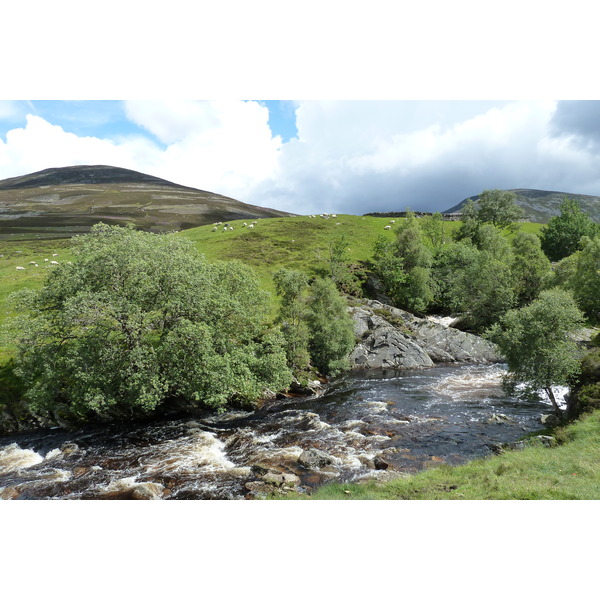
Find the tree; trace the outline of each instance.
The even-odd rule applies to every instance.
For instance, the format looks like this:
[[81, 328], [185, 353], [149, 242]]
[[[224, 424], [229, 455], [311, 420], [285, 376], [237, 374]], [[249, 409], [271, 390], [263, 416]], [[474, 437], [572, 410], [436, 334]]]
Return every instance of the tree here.
[[269, 308], [268, 296], [259, 287], [258, 278], [250, 268], [236, 261], [209, 264], [197, 253], [191, 242], [174, 235], [157, 235], [126, 228], [96, 225], [88, 235], [73, 238], [77, 259], [71, 264], [61, 264], [52, 271], [42, 289], [21, 294], [19, 299], [30, 313], [19, 320], [17, 372], [28, 386], [27, 397], [36, 407], [61, 410], [72, 416], [84, 417], [91, 414], [114, 417], [149, 413], [168, 400], [221, 409], [230, 401], [251, 405], [265, 388], [282, 389], [291, 379], [281, 337], [264, 326]]
[[347, 356], [354, 347], [355, 341], [353, 322], [347, 311], [347, 304], [339, 294], [331, 280], [318, 278], [311, 286], [306, 319], [310, 335], [309, 348], [312, 362], [319, 371], [327, 375], [334, 375], [348, 367]]
[[593, 239], [587, 237], [581, 238], [583, 249], [575, 254], [575, 270], [571, 277], [568, 285], [573, 291], [574, 296], [579, 306], [592, 321], [596, 322], [600, 322], [600, 236]]
[[384, 283], [387, 292], [398, 306], [407, 310], [424, 313], [433, 300], [433, 283], [431, 279], [431, 269], [433, 254], [425, 242], [424, 234], [417, 219], [413, 213], [408, 213], [402, 224], [397, 231], [395, 241], [390, 243], [380, 240], [376, 243], [374, 250], [374, 270]]
[[471, 238], [476, 244], [479, 227], [484, 224], [490, 224], [497, 228], [506, 230], [513, 233], [517, 227], [516, 223], [524, 217], [524, 210], [516, 204], [516, 193], [508, 191], [496, 189], [482, 191], [476, 203], [470, 199], [466, 202], [461, 214], [462, 225], [457, 232], [457, 239]]
[[512, 240], [512, 245], [514, 258], [512, 269], [517, 306], [523, 306], [530, 303], [537, 297], [541, 290], [552, 275], [551, 263], [541, 249], [540, 238], [536, 235], [523, 232], [519, 232]]
[[541, 390], [545, 392], [559, 416], [563, 416], [553, 391], [553, 386], [566, 386], [579, 371], [581, 353], [576, 343], [568, 336], [583, 325], [583, 315], [569, 292], [555, 288], [542, 291], [537, 299], [528, 306], [508, 311], [486, 334], [489, 339], [498, 345], [507, 362], [508, 371], [504, 381], [506, 390], [521, 397], [531, 397]]
[[581, 209], [578, 203], [572, 199], [565, 198], [560, 208], [560, 215], [552, 217], [540, 233], [542, 249], [551, 261], [558, 261], [572, 254], [581, 248], [581, 238], [585, 236], [592, 238], [600, 233], [600, 226], [592, 221]]
[[280, 323], [285, 341], [288, 364], [295, 372], [307, 369], [310, 362], [310, 357], [308, 349], [309, 333], [306, 321], [307, 302], [306, 293], [308, 286], [308, 276], [302, 272], [283, 268], [276, 271], [273, 277], [276, 291], [281, 300], [278, 321]]

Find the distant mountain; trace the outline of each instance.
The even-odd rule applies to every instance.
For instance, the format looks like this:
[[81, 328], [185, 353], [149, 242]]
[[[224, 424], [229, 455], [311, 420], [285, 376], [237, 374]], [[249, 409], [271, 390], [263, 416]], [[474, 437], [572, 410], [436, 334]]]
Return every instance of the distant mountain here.
[[290, 216], [290, 213], [247, 204], [225, 196], [173, 183], [163, 179], [131, 170], [110, 166], [94, 165], [53, 168], [0, 181], [0, 237], [15, 234], [34, 235], [40, 237], [65, 237], [88, 231], [93, 224], [100, 222], [124, 225], [130, 223], [149, 231], [165, 231], [185, 229], [219, 221], [268, 217]]
[[[517, 197], [517, 204], [521, 206], [524, 210], [528, 219], [533, 222], [546, 223], [554, 216], [560, 214], [560, 207], [565, 197], [575, 200], [578, 202], [583, 212], [587, 213], [595, 222], [600, 222], [600, 196], [595, 196], [569, 193], [563, 192], [529, 189], [512, 189], [511, 191], [515, 193]], [[455, 213], [460, 212], [468, 199], [477, 201], [480, 195], [476, 195], [466, 199], [457, 205], [443, 212], [446, 213]]]

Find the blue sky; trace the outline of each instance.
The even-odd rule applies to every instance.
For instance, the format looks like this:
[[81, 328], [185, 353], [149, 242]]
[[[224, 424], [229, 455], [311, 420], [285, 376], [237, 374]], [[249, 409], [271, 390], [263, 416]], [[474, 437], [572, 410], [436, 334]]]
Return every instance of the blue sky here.
[[375, 211], [406, 210], [444, 210], [485, 189], [533, 188], [572, 193], [600, 195], [600, 101], [476, 100], [347, 100], [266, 101], [262, 100], [171, 100], [81, 101], [36, 100], [0, 102], [0, 180], [48, 168], [81, 164], [107, 164], [136, 170], [178, 183], [230, 196], [242, 201], [301, 214], [328, 212], [359, 214]]

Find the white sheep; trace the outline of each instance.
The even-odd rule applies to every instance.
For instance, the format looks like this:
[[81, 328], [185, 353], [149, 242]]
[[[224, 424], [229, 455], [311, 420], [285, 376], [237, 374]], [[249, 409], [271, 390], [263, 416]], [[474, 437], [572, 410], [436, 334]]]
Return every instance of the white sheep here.
[[233, 231], [234, 229], [231, 225], [229, 228], [230, 231]]
[[35, 261], [30, 261], [29, 263], [30, 265], [34, 265], [35, 263]]
[[44, 262], [48, 262], [50, 260], [46, 258], [45, 257]]
[[392, 226], [388, 225], [384, 227], [385, 230], [389, 230], [392, 228], [390, 227]]
[[17, 266], [16, 269], [17, 270], [25, 270], [25, 268], [21, 266]]
[[60, 264], [56, 261], [50, 261], [50, 264], [53, 265], [57, 265]]
[[254, 224], [250, 224], [248, 227], [248, 229], [250, 229], [254, 228]]
[[213, 233], [214, 232], [217, 231], [218, 228], [216, 226], [212, 228]]
[[242, 226], [243, 228], [246, 227], [247, 227], [247, 223], [244, 222]]
[[51, 256], [55, 257], [58, 256], [58, 255], [59, 254], [55, 253]]
[[390, 220], [390, 224], [395, 224], [395, 220]]

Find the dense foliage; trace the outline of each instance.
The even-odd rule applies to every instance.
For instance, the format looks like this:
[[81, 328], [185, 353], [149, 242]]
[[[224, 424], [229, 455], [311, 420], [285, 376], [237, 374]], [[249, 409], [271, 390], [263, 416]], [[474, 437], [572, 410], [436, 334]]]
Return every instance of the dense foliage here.
[[546, 227], [541, 230], [541, 246], [546, 255], [553, 261], [558, 261], [572, 254], [581, 248], [581, 240], [584, 236], [591, 237], [600, 234], [600, 226], [592, 221], [589, 216], [582, 211], [578, 203], [574, 200], [566, 198], [561, 205], [561, 214], [551, 218]]
[[345, 300], [340, 296], [332, 279], [317, 278], [309, 287], [307, 277], [304, 273], [290, 269], [280, 269], [274, 275], [275, 286], [281, 301], [278, 321], [281, 325], [285, 342], [288, 365], [297, 373], [308, 369], [311, 365], [327, 376], [335, 374], [348, 367], [347, 356], [354, 346], [354, 333], [352, 321], [348, 313]]
[[581, 352], [576, 342], [568, 337], [583, 325], [583, 315], [569, 292], [559, 289], [543, 290], [535, 301], [523, 308], [509, 311], [487, 332], [488, 337], [499, 346], [506, 359], [509, 371], [504, 383], [511, 393], [527, 397], [543, 389], [559, 414], [561, 414], [551, 387], [569, 385], [573, 377], [578, 373], [580, 368]]
[[123, 228], [97, 224], [89, 235], [74, 238], [76, 261], [56, 267], [41, 290], [21, 292], [14, 300], [29, 312], [16, 323], [18, 349], [16, 370], [28, 387], [26, 395], [34, 406], [59, 408], [72, 415], [136, 414], [152, 411], [168, 399], [221, 409], [229, 401], [251, 403], [267, 388], [279, 389], [287, 385], [291, 379], [280, 335], [264, 326], [269, 308], [267, 296], [250, 268], [236, 261], [208, 264], [195, 250], [190, 242], [173, 235], [156, 235]]

